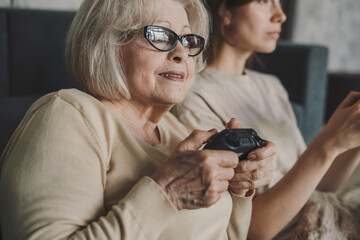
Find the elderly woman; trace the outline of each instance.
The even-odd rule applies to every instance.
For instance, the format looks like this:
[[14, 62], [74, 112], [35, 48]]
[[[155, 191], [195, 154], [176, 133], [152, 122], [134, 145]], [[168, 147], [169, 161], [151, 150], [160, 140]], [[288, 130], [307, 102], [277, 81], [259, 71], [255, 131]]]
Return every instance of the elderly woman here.
[[[195, 72], [195, 63], [201, 64], [201, 53], [204, 47], [208, 29], [208, 17], [201, 0], [165, 0], [161, 1], [123, 0], [85, 0], [73, 22], [67, 40], [67, 66], [74, 79], [86, 92], [72, 89], [49, 94], [36, 102], [30, 109], [11, 139], [1, 158], [0, 200], [1, 230], [4, 239], [204, 239], [245, 239], [250, 221], [253, 189], [267, 184], [271, 177], [271, 162], [276, 150], [271, 142], [249, 154], [249, 160], [239, 162], [236, 154], [229, 151], [199, 150], [204, 143], [215, 134], [216, 130], [188, 132], [168, 111], [174, 104], [179, 102], [185, 97]], [[227, 128], [240, 127], [237, 119], [229, 121]]]

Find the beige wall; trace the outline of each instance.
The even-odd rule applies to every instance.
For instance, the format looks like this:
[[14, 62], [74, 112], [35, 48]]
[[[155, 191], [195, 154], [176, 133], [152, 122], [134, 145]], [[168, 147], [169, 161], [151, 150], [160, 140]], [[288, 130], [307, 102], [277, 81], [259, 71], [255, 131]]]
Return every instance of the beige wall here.
[[[14, 7], [19, 8], [27, 8], [44, 9], [65, 10], [77, 10], [81, 4], [82, 0], [13, 0], [14, 2]], [[2, 0], [0, 0], [0, 1], [4, 1]]]
[[9, 7], [10, 5], [10, 0], [0, 0], [0, 7]]
[[360, 0], [347, 0], [343, 1], [335, 0], [297, 0], [297, 4], [296, 9], [293, 33], [293, 41], [305, 43], [316, 43], [326, 45], [330, 48], [329, 65], [330, 72], [339, 72], [360, 73]]

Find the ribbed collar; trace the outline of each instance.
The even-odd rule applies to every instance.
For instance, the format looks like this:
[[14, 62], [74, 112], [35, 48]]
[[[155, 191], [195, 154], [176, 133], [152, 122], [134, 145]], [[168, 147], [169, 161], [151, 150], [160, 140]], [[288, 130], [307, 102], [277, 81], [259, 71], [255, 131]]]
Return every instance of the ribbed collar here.
[[247, 69], [245, 69], [245, 74], [243, 75], [233, 75], [223, 72], [211, 67], [208, 66], [199, 74], [203, 75], [212, 76], [212, 78], [221, 80], [222, 81], [226, 80], [231, 81], [249, 81], [250, 79], [249, 74], [249, 70]]

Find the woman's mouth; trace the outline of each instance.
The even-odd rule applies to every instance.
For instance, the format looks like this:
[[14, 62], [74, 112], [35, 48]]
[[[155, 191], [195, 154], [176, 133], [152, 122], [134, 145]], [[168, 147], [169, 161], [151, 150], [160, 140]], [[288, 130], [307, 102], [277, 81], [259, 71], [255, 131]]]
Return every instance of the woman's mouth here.
[[177, 71], [170, 71], [169, 72], [165, 72], [158, 74], [162, 77], [173, 81], [183, 82], [185, 75], [183, 72]]
[[280, 32], [269, 32], [268, 34], [271, 38], [278, 39], [280, 38]]

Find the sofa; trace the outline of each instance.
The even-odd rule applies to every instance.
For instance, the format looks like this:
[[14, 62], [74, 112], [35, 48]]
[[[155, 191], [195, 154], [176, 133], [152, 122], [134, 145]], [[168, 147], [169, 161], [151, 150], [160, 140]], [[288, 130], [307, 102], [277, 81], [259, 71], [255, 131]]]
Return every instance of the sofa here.
[[0, 134], [0, 153], [2, 152], [11, 135], [29, 107], [36, 99], [45, 94], [63, 88], [67, 88], [74, 87], [73, 81], [65, 70], [64, 59], [64, 51], [65, 37], [72, 20], [76, 12], [64, 12], [33, 10], [20, 10], [0, 9]]
[[254, 68], [260, 71], [276, 75], [281, 81], [288, 92], [291, 103], [296, 116], [297, 123], [307, 145], [312, 141], [312, 140], [322, 129], [324, 125], [324, 118], [326, 106], [327, 86], [327, 78], [328, 74], [327, 69], [329, 51], [327, 47], [321, 45], [297, 44], [289, 42], [279, 42], [276, 51], [270, 54], [259, 54], [261, 64], [257, 64]]
[[[0, 9], [0, 153], [2, 152], [16, 127], [20, 122], [29, 107], [36, 99], [45, 94], [63, 88], [75, 87], [71, 78], [64, 68], [64, 53], [65, 35], [76, 12], [62, 11], [7, 9]], [[322, 129], [325, 104], [328, 49], [323, 46], [297, 44], [285, 42], [279, 42], [277, 50], [271, 54], [259, 55], [266, 67], [254, 66], [261, 71], [277, 75], [281, 80], [288, 91], [294, 108], [299, 126], [307, 143]]]

